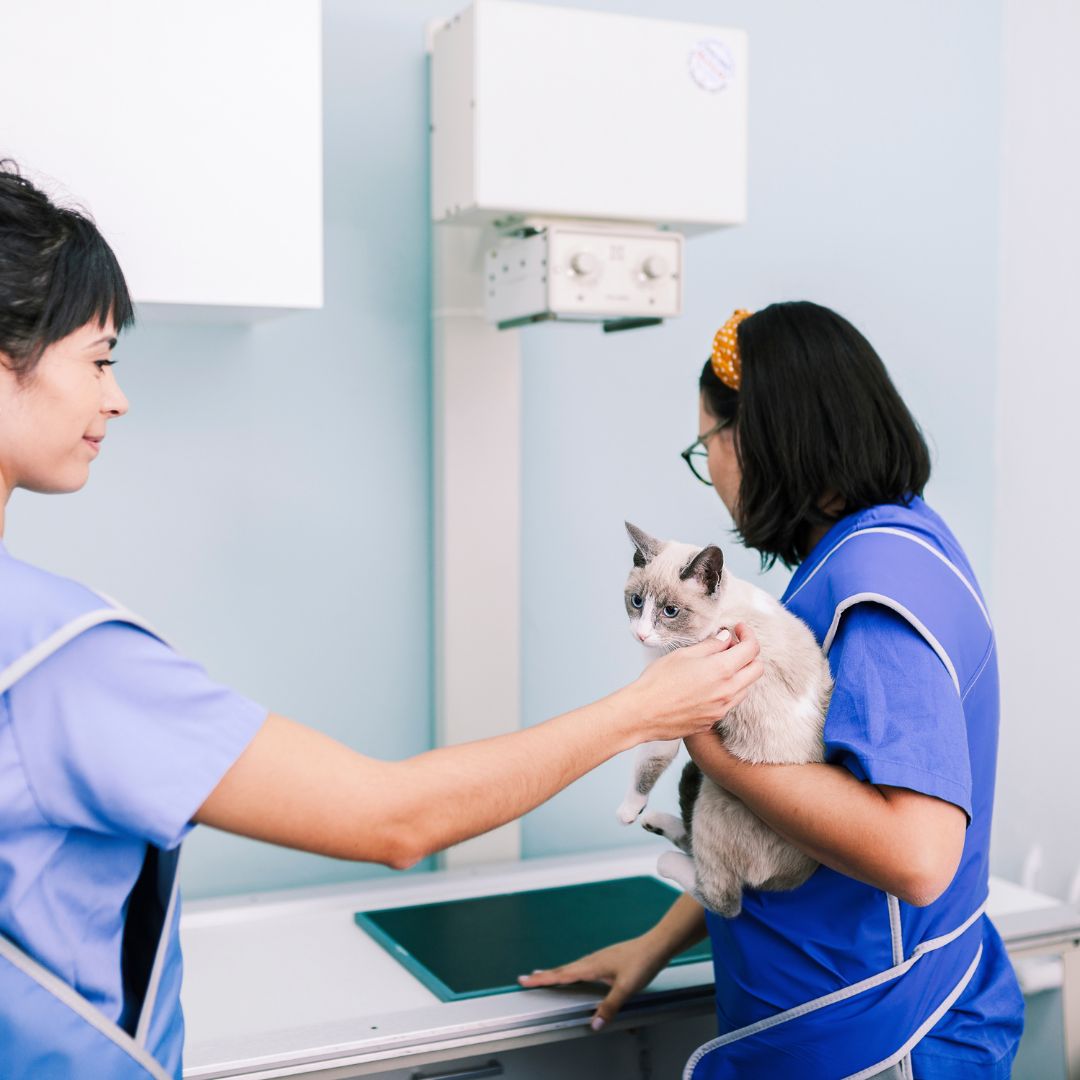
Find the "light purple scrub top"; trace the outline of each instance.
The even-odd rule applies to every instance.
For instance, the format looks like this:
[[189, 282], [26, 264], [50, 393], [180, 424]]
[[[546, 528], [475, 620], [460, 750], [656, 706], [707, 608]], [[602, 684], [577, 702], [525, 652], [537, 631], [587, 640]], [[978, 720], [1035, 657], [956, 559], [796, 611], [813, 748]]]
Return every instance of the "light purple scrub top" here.
[[[267, 709], [210, 680], [204, 670], [148, 634], [127, 624], [107, 624], [85, 631], [0, 696], [0, 931], [123, 1027], [126, 1021], [121, 973], [121, 948], [126, 901], [139, 875], [148, 844], [173, 849], [191, 829], [191, 817], [243, 751], [266, 718]], [[0, 559], [9, 557], [0, 543]]]

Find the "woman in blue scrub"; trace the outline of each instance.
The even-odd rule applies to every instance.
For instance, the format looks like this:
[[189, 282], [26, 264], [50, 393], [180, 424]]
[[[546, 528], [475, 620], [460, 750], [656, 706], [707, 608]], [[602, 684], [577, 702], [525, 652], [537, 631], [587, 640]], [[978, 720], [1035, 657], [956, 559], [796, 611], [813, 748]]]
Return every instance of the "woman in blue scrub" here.
[[[374, 761], [211, 682], [199, 667], [178, 655], [139, 616], [81, 585], [16, 560], [0, 546], [0, 1077], [164, 1078], [181, 1076], [182, 1041], [176, 864], [180, 842], [195, 823], [335, 857], [406, 867], [435, 851], [520, 816], [610, 756], [638, 742], [707, 732], [760, 673], [754, 641], [726, 650], [715, 642], [656, 665], [634, 683], [603, 700], [513, 735], [434, 751], [400, 762]], [[82, 488], [111, 422], [129, 409], [111, 370], [117, 333], [132, 320], [131, 300], [113, 254], [92, 223], [75, 211], [60, 209], [10, 167], [0, 163], [0, 537], [8, 498], [16, 488], [57, 494]]]
[[612, 985], [592, 1024], [601, 1027], [676, 954], [708, 934], [712, 938], [720, 1035], [690, 1056], [686, 1080], [790, 1077], [805, 1080], [890, 1076], [921, 1079], [1008, 1077], [1022, 1030], [1023, 1001], [1000, 939], [983, 911], [988, 889], [988, 856], [998, 729], [998, 681], [993, 629], [969, 562], [947, 525], [920, 497], [931, 471], [925, 442], [875, 351], [856, 329], [836, 313], [812, 303], [781, 303], [754, 314], [739, 311], [718, 332], [700, 380], [699, 439], [683, 454], [699, 479], [716, 488], [746, 546], [796, 569], [782, 600], [808, 624], [827, 653], [836, 684], [825, 723], [825, 764], [751, 765], [732, 756], [714, 732], [685, 740], [705, 775], [744, 801], [769, 826], [822, 864], [804, 885], [788, 893], [745, 889], [741, 914], [721, 919], [684, 895], [652, 931], [562, 967], [521, 979], [529, 987], [589, 980]]

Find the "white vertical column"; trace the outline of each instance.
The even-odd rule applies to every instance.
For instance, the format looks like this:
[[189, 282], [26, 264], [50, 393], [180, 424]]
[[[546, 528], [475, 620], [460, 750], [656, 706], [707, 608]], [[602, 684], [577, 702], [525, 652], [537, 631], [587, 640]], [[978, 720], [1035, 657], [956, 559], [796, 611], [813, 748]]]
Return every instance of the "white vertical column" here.
[[[520, 721], [521, 382], [518, 331], [498, 331], [483, 320], [483, 235], [479, 227], [434, 226], [433, 396], [435, 561], [435, 700], [437, 745], [449, 745], [516, 731]], [[441, 863], [448, 867], [518, 858], [520, 854], [520, 824], [515, 822], [445, 852]]]

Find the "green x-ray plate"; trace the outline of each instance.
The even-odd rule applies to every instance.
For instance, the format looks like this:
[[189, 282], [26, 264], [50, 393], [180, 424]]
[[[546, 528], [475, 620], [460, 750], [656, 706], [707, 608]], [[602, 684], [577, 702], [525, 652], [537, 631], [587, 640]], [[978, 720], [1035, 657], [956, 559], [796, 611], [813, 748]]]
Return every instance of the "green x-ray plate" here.
[[[445, 1002], [518, 990], [517, 975], [562, 964], [617, 941], [643, 933], [665, 913], [679, 894], [675, 889], [650, 876], [627, 878], [483, 897], [356, 913], [354, 921]], [[708, 960], [711, 954], [707, 940], [675, 957], [673, 965]]]

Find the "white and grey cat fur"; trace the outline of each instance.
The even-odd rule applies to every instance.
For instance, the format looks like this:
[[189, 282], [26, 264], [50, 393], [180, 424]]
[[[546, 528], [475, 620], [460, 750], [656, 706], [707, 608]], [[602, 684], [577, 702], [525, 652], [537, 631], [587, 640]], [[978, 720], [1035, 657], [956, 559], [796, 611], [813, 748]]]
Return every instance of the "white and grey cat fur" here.
[[[829, 664], [808, 627], [765, 591], [730, 574], [720, 548], [657, 540], [626, 522], [636, 552], [624, 593], [631, 630], [650, 653], [649, 663], [674, 649], [702, 641], [741, 622], [749, 626], [758, 638], [764, 673], [716, 727], [730, 753], [751, 763], [802, 763], [823, 761], [823, 726], [832, 686]], [[657, 869], [719, 915], [732, 918], [741, 911], [743, 886], [776, 891], [793, 889], [807, 880], [818, 864], [774, 833], [739, 800], [708, 779], [691, 760], [684, 769], [679, 787], [681, 816], [649, 810], [642, 819], [643, 828], [670, 839], [681, 851], [662, 854]], [[678, 752], [679, 740], [646, 743], [637, 750], [633, 778], [616, 816], [626, 825], [636, 821], [645, 809], [653, 786]]]

